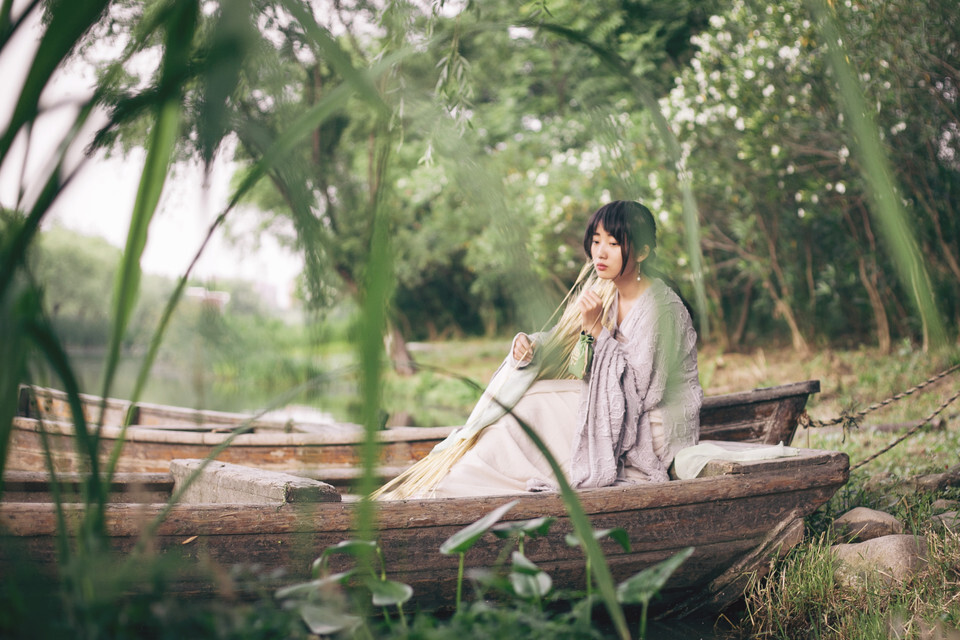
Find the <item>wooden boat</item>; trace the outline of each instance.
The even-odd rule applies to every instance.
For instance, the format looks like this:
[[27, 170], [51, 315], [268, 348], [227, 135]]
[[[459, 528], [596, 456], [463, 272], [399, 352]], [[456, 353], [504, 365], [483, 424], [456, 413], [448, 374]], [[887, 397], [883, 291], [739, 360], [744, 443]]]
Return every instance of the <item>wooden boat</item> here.
[[[719, 610], [740, 598], [749, 576], [765, 570], [771, 557], [798, 544], [803, 532], [802, 519], [824, 504], [848, 479], [849, 463], [845, 453], [801, 449], [798, 456], [745, 462], [711, 461], [698, 478], [665, 483], [591, 489], [579, 492], [580, 501], [594, 528], [623, 527], [632, 542], [629, 553], [610, 541], [603, 544], [614, 579], [620, 581], [691, 546], [696, 550], [666, 584], [661, 603], [682, 615], [700, 609]], [[414, 587], [414, 606], [426, 608], [448, 607], [455, 592], [458, 557], [441, 555], [438, 550], [448, 537], [510, 500], [518, 501], [502, 519], [510, 522], [551, 515], [557, 519], [547, 536], [527, 541], [525, 554], [551, 576], [557, 588], [582, 589], [585, 581], [583, 551], [565, 545], [564, 536], [572, 528], [561, 498], [552, 492], [507, 496], [376, 502], [378, 534], [389, 578]], [[335, 500], [340, 497], [326, 489], [318, 493], [282, 491], [271, 504], [219, 504], [208, 502], [175, 505], [160, 526], [152, 546], [227, 565], [242, 561], [270, 569], [286, 567], [285, 585], [308, 578], [310, 563], [326, 548], [353, 537], [355, 503], [308, 500]], [[8, 576], [15, 558], [25, 558], [43, 570], [54, 569], [56, 517], [49, 498], [42, 499], [45, 480], [39, 473], [10, 472], [5, 479], [7, 492], [0, 508], [0, 573]], [[146, 503], [121, 502], [107, 506], [106, 525], [112, 547], [121, 553], [134, 547], [143, 524], [158, 515], [163, 506], [152, 501], [173, 487], [164, 479], [136, 474], [121, 478], [120, 485], [139, 476]], [[492, 567], [505, 544], [489, 532], [466, 555], [467, 567]], [[213, 583], [194, 579], [178, 583], [175, 587], [187, 593], [213, 592]], [[68, 521], [81, 516], [81, 505], [65, 505]], [[215, 468], [200, 480], [223, 486]], [[726, 448], [752, 448], [755, 444], [725, 443]], [[331, 569], [343, 569], [337, 555]], [[222, 467], [237, 475], [233, 464]]]
[[[121, 432], [119, 425], [130, 410], [141, 423], [127, 429], [117, 472], [166, 472], [172, 458], [203, 458], [230, 436], [227, 432], [243, 424], [250, 416], [142, 404], [132, 410], [128, 401], [110, 399], [100, 438], [103, 453], [111, 452]], [[323, 479], [338, 485], [348, 485], [356, 475], [363, 432], [357, 425], [311, 425], [303, 432], [304, 426], [256, 421], [251, 432], [237, 436], [229, 446], [217, 456], [218, 460]], [[809, 395], [819, 391], [819, 381], [814, 380], [748, 391], [706, 397], [701, 412], [701, 439], [790, 445]], [[13, 423], [7, 469], [41, 471], [46, 469], [41, 433], [45, 430], [57, 471], [77, 471], [82, 468], [73, 441], [74, 433], [65, 393], [51, 389], [23, 387], [20, 398], [20, 416]], [[377, 436], [382, 444], [379, 472], [382, 480], [388, 479], [428, 453], [453, 427], [395, 427], [382, 430]], [[82, 402], [88, 421], [99, 415], [99, 397], [82, 396]]]

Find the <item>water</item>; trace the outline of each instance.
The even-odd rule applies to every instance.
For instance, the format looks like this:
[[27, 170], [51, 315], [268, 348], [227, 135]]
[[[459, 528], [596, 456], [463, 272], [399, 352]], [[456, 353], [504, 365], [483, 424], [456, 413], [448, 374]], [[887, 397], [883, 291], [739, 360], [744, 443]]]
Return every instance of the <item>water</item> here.
[[[257, 412], [277, 404], [279, 393], [259, 389], [254, 385], [230, 386], [217, 383], [210, 373], [184, 370], [160, 363], [154, 366], [138, 401], [149, 403], [173, 405], [196, 409], [236, 412]], [[81, 393], [100, 395], [105, 357], [101, 352], [70, 353], [70, 362], [78, 381]], [[130, 400], [143, 358], [136, 356], [123, 356], [120, 361], [108, 396]], [[328, 411], [331, 399], [316, 392], [305, 392], [291, 399], [281, 398], [283, 406], [294, 405], [299, 416], [311, 411], [324, 410], [324, 413], [345, 414], [341, 409]], [[33, 383], [63, 390], [63, 383], [46, 369]], [[343, 415], [337, 415], [338, 419], [344, 420]]]

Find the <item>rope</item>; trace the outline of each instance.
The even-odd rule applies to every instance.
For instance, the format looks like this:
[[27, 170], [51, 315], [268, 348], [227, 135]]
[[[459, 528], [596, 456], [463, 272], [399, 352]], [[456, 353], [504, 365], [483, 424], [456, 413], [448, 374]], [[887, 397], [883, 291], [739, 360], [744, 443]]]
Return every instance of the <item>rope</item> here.
[[909, 430], [896, 440], [881, 450], [855, 465], [850, 469], [853, 471], [865, 465], [902, 442], [915, 433], [922, 427], [928, 424], [948, 406], [956, 400], [960, 395], [960, 390], [951, 397], [945, 401], [932, 413]]
[[[843, 410], [838, 418], [824, 421], [814, 420], [804, 411], [799, 418], [799, 425], [805, 428], [819, 428], [833, 426], [839, 424], [843, 425], [844, 432], [852, 428], [859, 428], [859, 421], [868, 414], [918, 392], [927, 386], [960, 369], [960, 362], [924, 381], [908, 390], [895, 395], [878, 403], [874, 403], [865, 409], [852, 414]], [[942, 408], [936, 412], [941, 412]]]

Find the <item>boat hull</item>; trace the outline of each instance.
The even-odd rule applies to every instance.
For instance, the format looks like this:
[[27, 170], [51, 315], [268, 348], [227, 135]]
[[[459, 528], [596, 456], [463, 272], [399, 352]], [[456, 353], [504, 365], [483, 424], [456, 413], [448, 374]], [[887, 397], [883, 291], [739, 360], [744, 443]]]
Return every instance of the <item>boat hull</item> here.
[[[602, 544], [614, 577], [618, 582], [692, 545], [696, 550], [666, 585], [663, 604], [683, 606], [683, 614], [699, 608], [721, 609], [740, 597], [749, 576], [768, 567], [769, 558], [796, 545], [802, 533], [802, 519], [827, 501], [848, 478], [848, 457], [843, 453], [802, 450], [800, 457], [711, 466], [723, 474], [665, 483], [585, 490], [577, 494], [594, 528], [624, 528], [632, 546], [628, 553], [609, 540]], [[525, 554], [552, 577], [557, 588], [582, 589], [585, 583], [583, 551], [566, 546], [563, 535], [573, 530], [560, 496], [549, 494], [376, 502], [377, 535], [383, 550], [389, 578], [412, 585], [417, 606], [430, 609], [449, 607], [454, 598], [458, 559], [438, 553], [443, 541], [510, 499], [518, 501], [503, 520], [522, 520], [550, 515], [557, 519], [547, 536], [526, 542]], [[174, 506], [160, 524], [152, 547], [176, 551], [191, 559], [207, 558], [219, 564], [251, 563], [272, 569], [286, 568], [285, 585], [308, 578], [310, 564], [325, 548], [354, 537], [355, 502], [266, 506], [201, 504]], [[55, 546], [56, 518], [51, 503], [0, 502], [0, 527], [7, 538], [0, 547], [0, 567], [11, 565], [11, 551], [52, 572], [56, 562]], [[111, 504], [106, 511], [107, 529], [112, 548], [123, 553], [132, 550], [144, 526], [165, 508], [158, 504]], [[493, 567], [506, 543], [488, 533], [466, 555], [466, 567]], [[217, 587], [211, 582], [184, 579], [175, 586], [186, 593], [214, 592]], [[68, 519], [78, 518], [82, 511], [78, 505], [66, 505]], [[332, 569], [341, 569], [339, 556], [333, 556]]]

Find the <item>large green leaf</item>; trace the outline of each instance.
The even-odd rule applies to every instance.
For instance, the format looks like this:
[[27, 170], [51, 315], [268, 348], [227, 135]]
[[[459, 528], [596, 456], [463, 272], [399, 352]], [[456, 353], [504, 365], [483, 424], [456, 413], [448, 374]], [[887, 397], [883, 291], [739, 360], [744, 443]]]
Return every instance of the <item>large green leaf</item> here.
[[441, 554], [450, 555], [464, 553], [468, 550], [498, 521], [514, 506], [520, 501], [514, 500], [495, 509], [479, 520], [458, 532], [445, 541], [440, 548]]
[[544, 517], [521, 521], [514, 521], [497, 524], [492, 528], [492, 532], [498, 537], [503, 539], [523, 535], [532, 538], [543, 536], [547, 534], [551, 526], [557, 519], [549, 515]]
[[340, 554], [344, 554], [349, 555], [355, 558], [362, 558], [366, 557], [371, 553], [376, 550], [377, 546], [376, 542], [367, 540], [346, 540], [326, 548], [318, 559], [315, 560], [312, 566], [312, 571], [315, 576], [322, 572], [326, 566], [328, 558], [333, 555]]
[[[629, 552], [631, 548], [627, 532], [621, 527], [608, 529], [593, 530], [593, 538], [599, 540], [609, 537], [618, 542], [625, 552]], [[569, 546], [574, 547], [581, 546], [581, 541], [578, 534], [574, 533], [570, 533], [565, 536], [565, 541]]]
[[408, 601], [413, 595], [413, 588], [406, 584], [394, 581], [386, 580], [382, 580], [372, 577], [368, 577], [362, 582], [370, 591], [372, 595], [372, 604], [375, 606], [396, 606], [401, 605]]
[[345, 613], [338, 607], [325, 603], [321, 604], [303, 603], [298, 607], [301, 617], [314, 634], [325, 636], [342, 631], [350, 631], [362, 624], [362, 618]]
[[515, 593], [522, 598], [532, 598], [539, 599], [545, 597], [552, 587], [552, 578], [522, 554], [515, 551], [512, 556], [512, 570], [509, 577], [511, 585]]
[[276, 599], [302, 598], [314, 595], [320, 590], [335, 585], [340, 584], [354, 573], [353, 569], [348, 571], [336, 573], [306, 582], [292, 585], [278, 589], [275, 594]]
[[688, 547], [669, 558], [632, 576], [617, 586], [617, 596], [619, 601], [626, 604], [646, 603], [661, 590], [671, 576], [689, 557], [694, 551], [694, 547]]

